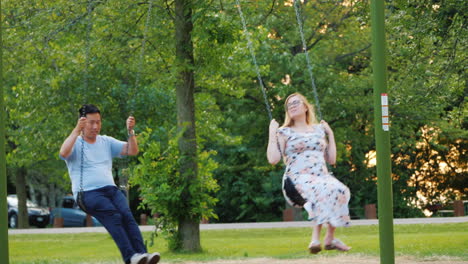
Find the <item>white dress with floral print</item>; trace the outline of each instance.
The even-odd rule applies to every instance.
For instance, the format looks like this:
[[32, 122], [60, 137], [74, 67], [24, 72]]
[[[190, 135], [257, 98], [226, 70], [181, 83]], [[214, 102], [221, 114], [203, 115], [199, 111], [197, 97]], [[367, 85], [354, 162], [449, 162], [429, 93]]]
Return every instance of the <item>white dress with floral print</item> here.
[[285, 158], [286, 168], [283, 178], [283, 193], [288, 203], [296, 207], [303, 207], [308, 212], [309, 218], [313, 225], [329, 223], [333, 226], [348, 226], [350, 222], [348, 204], [350, 197], [350, 189], [338, 180], [328, 171], [324, 155], [327, 146], [327, 142], [325, 136], [325, 132], [321, 124], [313, 125], [313, 131], [309, 132], [296, 132], [289, 127], [282, 127], [277, 132], [286, 139], [284, 154]]

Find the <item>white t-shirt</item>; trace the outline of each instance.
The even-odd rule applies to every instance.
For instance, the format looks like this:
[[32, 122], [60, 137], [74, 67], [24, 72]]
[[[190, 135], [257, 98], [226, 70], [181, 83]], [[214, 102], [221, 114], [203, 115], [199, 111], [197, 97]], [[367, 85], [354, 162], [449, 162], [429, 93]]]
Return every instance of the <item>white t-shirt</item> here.
[[83, 160], [83, 190], [86, 191], [97, 189], [109, 185], [115, 185], [112, 173], [112, 159], [116, 157], [122, 157], [120, 154], [126, 142], [120, 141], [112, 137], [98, 135], [95, 143], [91, 144], [84, 141], [80, 135], [74, 145], [71, 155], [67, 158], [60, 156], [66, 163], [72, 184], [72, 191], [75, 197], [80, 189], [81, 161], [82, 147], [84, 145]]

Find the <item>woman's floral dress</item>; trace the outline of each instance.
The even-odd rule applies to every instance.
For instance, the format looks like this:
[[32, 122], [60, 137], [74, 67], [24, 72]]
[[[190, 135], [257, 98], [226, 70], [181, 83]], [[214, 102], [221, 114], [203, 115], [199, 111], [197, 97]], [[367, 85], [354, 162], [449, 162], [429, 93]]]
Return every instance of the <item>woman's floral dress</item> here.
[[322, 125], [317, 124], [313, 126], [314, 130], [310, 132], [296, 132], [289, 127], [283, 127], [278, 130], [279, 134], [284, 136], [286, 140], [284, 153], [286, 166], [287, 166], [283, 177], [283, 193], [288, 203], [296, 207], [303, 207], [308, 212], [309, 218], [313, 225], [329, 223], [333, 226], [348, 226], [350, 222], [348, 204], [350, 197], [350, 189], [338, 180], [328, 171], [324, 155], [327, 145], [324, 129]]

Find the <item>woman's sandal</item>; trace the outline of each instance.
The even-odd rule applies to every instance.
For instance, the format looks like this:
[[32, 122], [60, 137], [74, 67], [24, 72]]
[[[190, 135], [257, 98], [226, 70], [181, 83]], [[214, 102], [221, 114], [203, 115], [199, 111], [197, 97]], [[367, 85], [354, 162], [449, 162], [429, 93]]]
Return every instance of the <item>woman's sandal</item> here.
[[325, 250], [336, 250], [334, 249], [341, 251], [348, 251], [352, 248], [350, 247], [349, 247], [341, 241], [338, 239], [333, 239], [330, 244], [325, 245]]
[[321, 241], [315, 240], [310, 243], [308, 249], [309, 247], [309, 252], [312, 254], [316, 254], [320, 252], [322, 250], [320, 242]]

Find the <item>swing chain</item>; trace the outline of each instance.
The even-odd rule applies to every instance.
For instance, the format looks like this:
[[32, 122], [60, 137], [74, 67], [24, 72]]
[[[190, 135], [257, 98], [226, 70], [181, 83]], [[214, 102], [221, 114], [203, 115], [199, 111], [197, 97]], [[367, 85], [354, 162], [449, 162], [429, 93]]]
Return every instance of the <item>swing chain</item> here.
[[84, 91], [83, 93], [85, 96], [88, 89], [89, 83], [89, 73], [90, 53], [90, 34], [92, 27], [92, 22], [91, 17], [93, 8], [92, 7], [92, 0], [88, 0], [87, 11], [87, 19], [86, 32], [85, 41], [86, 45], [85, 54], [84, 77]]
[[[241, 8], [240, 1], [241, 0], [236, 0], [237, 6], [238, 11], [241, 18], [243, 29], [244, 34], [246, 38], [248, 47], [254, 64], [257, 76], [257, 78], [261, 87], [262, 92], [266, 108], [269, 116], [269, 120], [271, 121], [273, 119], [270, 105], [269, 105], [266, 93], [266, 89], [263, 82], [260, 71], [255, 54], [253, 47], [253, 46], [247, 27], [245, 18]], [[283, 156], [283, 154], [278, 140], [278, 136], [276, 134], [276, 140], [278, 151], [279, 151], [281, 156]]]
[[320, 121], [322, 119], [322, 115], [320, 106], [319, 101], [318, 94], [313, 74], [313, 70], [307, 49], [307, 45], [305, 40], [303, 26], [301, 17], [300, 12], [299, 2], [298, 0], [294, 0], [294, 7], [297, 21], [299, 28], [302, 43], [302, 47], [303, 53], [304, 53], [306, 58], [307, 66], [308, 71], [312, 87], [313, 87], [314, 97], [316, 106], [316, 110]]
[[[139, 62], [138, 68], [136, 71], [135, 84], [128, 96], [131, 97], [130, 112], [130, 116], [133, 116], [135, 109], [134, 110], [135, 102], [134, 98], [135, 96], [137, 87], [139, 86], [141, 72], [143, 68], [145, 51], [149, 25], [151, 21], [152, 17], [153, 0], [150, 0], [149, 3], [143, 32], [143, 36], [139, 58]], [[127, 137], [126, 156], [125, 163], [127, 168], [129, 163], [130, 158], [129, 153], [129, 144], [131, 137], [135, 136], [134, 131], [128, 131]], [[122, 173], [122, 179], [124, 187], [128, 198], [128, 178], [130, 177], [130, 173], [129, 168], [126, 173]]]
[[[309, 54], [307, 50], [307, 45], [305, 40], [303, 27], [302, 20], [300, 13], [298, 0], [294, 0], [294, 5], [297, 22], [298, 24], [301, 37], [302, 44], [302, 48], [306, 58], [308, 72], [310, 77], [310, 79], [313, 89], [315, 102], [316, 106], [316, 110], [320, 121], [321, 120], [323, 119], [322, 114], [319, 102], [319, 99], [317, 89], [314, 78], [313, 73], [313, 69], [310, 61]], [[332, 169], [329, 163], [326, 163], [327, 167], [331, 173]], [[328, 147], [327, 150], [328, 152]]]
[[247, 27], [245, 18], [241, 8], [240, 1], [236, 0], [237, 4], [237, 8], [239, 12], [241, 19], [243, 27], [244, 34], [246, 38], [248, 45], [249, 50], [253, 60], [257, 76], [260, 86], [261, 86], [264, 100], [270, 120], [272, 120], [272, 114], [270, 106], [267, 98], [265, 86], [261, 76], [260, 71], [255, 54], [253, 47]]
[[[150, 0], [149, 3], [143, 34], [143, 36], [140, 54], [139, 59], [139, 65], [137, 71], [136, 70], [135, 84], [130, 95], [132, 99], [131, 107], [130, 112], [130, 116], [133, 116], [134, 112], [134, 107], [135, 103], [133, 98], [134, 98], [136, 87], [140, 86], [139, 85], [141, 69], [143, 68], [143, 65], [145, 50], [149, 24], [151, 20], [151, 16], [153, 5], [153, 0]], [[129, 150], [129, 146], [128, 142], [130, 139], [130, 137], [135, 136], [134, 132], [132, 132], [128, 131], [127, 145], [127, 149], [126, 152], [128, 157]]]
[[149, 2], [146, 19], [144, 28], [143, 33], [143, 37], [141, 45], [141, 48], [139, 56], [139, 63], [138, 68], [136, 71], [135, 84], [132, 90], [130, 95], [132, 99], [130, 100], [132, 101], [130, 111], [130, 115], [133, 115], [135, 102], [134, 97], [136, 88], [139, 86], [140, 82], [141, 72], [143, 68], [144, 57], [145, 53], [147, 39], [149, 23], [150, 23], [151, 19], [153, 4], [153, 0], [150, 0]]
[[84, 191], [83, 190], [83, 180], [84, 160], [84, 145], [85, 147], [84, 140], [84, 135], [82, 132], [81, 139], [81, 143], [82, 141], [81, 148], [81, 156], [80, 173], [80, 192]]
[[[87, 7], [87, 17], [86, 34], [85, 41], [86, 45], [85, 54], [84, 77], [83, 96], [84, 96], [83, 100], [84, 100], [86, 104], [86, 98], [89, 82], [89, 72], [90, 50], [90, 32], [92, 28], [92, 22], [91, 17], [93, 8], [92, 7], [92, 0], [88, 0]], [[84, 133], [82, 130], [81, 135], [81, 153], [80, 176], [80, 187], [79, 192], [81, 193], [84, 191], [83, 186], [83, 181], [84, 159], [84, 150], [85, 146]], [[82, 116], [86, 116], [86, 111], [85, 104], [82, 105], [83, 108], [80, 114], [80, 119]]]

